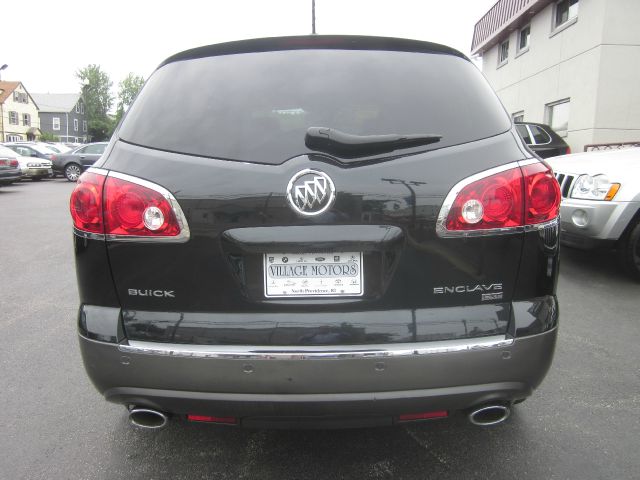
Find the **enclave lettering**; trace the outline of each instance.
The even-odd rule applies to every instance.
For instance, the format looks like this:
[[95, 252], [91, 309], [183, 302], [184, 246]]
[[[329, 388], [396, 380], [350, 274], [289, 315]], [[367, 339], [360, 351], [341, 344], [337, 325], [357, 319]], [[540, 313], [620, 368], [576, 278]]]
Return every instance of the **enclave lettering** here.
[[446, 287], [433, 287], [433, 294], [448, 294], [461, 293], [484, 292], [493, 292], [502, 291], [502, 283], [493, 283], [495, 284], [483, 285], [485, 284], [471, 285], [445, 286]]

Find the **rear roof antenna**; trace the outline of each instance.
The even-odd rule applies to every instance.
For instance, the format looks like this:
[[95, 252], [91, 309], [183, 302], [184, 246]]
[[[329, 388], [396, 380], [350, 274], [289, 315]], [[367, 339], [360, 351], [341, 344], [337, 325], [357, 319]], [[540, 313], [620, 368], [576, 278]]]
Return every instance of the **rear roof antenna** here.
[[315, 0], [312, 0], [312, 34], [314, 35], [316, 34], [315, 19]]

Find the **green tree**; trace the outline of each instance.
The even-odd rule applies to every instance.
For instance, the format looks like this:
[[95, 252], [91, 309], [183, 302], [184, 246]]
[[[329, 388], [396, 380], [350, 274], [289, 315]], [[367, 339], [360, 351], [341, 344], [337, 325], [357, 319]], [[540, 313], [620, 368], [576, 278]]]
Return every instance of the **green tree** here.
[[86, 106], [88, 125], [88, 132], [93, 141], [97, 141], [108, 140], [115, 126], [113, 120], [108, 114], [113, 104], [114, 99], [111, 93], [111, 88], [113, 84], [108, 74], [101, 70], [101, 66], [94, 64], [90, 64], [76, 72], [76, 77], [80, 80], [81, 86], [81, 90]]
[[125, 112], [131, 104], [143, 86], [145, 81], [143, 77], [130, 72], [127, 77], [119, 83], [118, 97], [118, 101], [115, 121], [116, 125], [118, 124]]
[[48, 132], [42, 132], [41, 137], [40, 135], [39, 141], [46, 142], [59, 142], [60, 140], [59, 136], [53, 134]]

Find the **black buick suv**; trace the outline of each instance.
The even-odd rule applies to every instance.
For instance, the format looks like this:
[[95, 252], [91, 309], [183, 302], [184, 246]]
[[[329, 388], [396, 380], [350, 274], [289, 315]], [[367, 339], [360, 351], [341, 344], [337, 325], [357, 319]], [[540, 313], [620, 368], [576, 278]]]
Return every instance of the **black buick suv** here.
[[549, 167], [526, 149], [506, 112], [478, 69], [462, 53], [441, 45], [404, 39], [349, 36], [302, 36], [241, 41], [197, 48], [169, 57], [150, 77], [99, 161], [81, 176], [70, 200], [81, 308], [78, 315], [80, 346], [88, 375], [106, 400], [127, 405], [132, 423], [147, 427], [163, 427], [169, 418], [257, 427], [342, 427], [389, 424], [445, 417], [467, 411], [472, 422], [485, 425], [504, 421], [512, 406], [532, 394], [551, 365], [557, 334], [558, 215], [561, 191]]

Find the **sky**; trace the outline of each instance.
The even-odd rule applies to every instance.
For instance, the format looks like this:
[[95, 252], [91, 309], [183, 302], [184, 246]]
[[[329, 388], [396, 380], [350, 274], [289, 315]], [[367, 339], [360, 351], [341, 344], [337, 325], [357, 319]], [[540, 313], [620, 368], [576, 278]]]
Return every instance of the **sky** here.
[[[187, 0], [171, 1], [113, 0], [107, 1], [85, 0], [30, 0], [28, 15], [7, 15], [2, 21], [3, 39], [0, 45], [0, 65], [7, 64], [7, 68], [0, 73], [2, 80], [22, 81], [29, 93], [76, 93], [80, 88], [75, 72], [89, 64], [98, 64], [111, 78], [115, 96], [118, 83], [131, 72], [147, 78], [164, 59], [175, 53], [193, 47], [234, 40], [272, 36], [311, 34], [311, 0]], [[316, 0], [316, 30], [318, 34], [355, 34], [403, 37], [447, 44], [469, 55], [473, 28], [476, 22], [494, 4], [496, 0]]]

